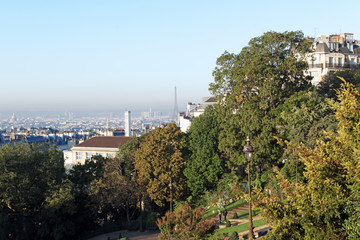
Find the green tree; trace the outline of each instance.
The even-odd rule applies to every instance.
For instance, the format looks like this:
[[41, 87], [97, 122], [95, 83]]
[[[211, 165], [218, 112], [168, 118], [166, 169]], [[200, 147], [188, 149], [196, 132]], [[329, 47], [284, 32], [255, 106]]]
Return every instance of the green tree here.
[[352, 84], [359, 90], [360, 90], [360, 65], [356, 65], [356, 67], [350, 69], [342, 70], [336, 72], [329, 75], [325, 77], [323, 81], [320, 82], [318, 87], [317, 90], [319, 94], [326, 96], [333, 99], [337, 99], [337, 97], [336, 90], [340, 88], [342, 81], [339, 77], [340, 77], [347, 80], [346, 81]]
[[104, 218], [101, 210], [98, 205], [92, 204], [92, 199], [90, 195], [91, 185], [93, 181], [101, 179], [104, 175], [104, 166], [108, 159], [104, 158], [101, 156], [95, 156], [90, 160], [86, 160], [84, 164], [78, 164], [73, 167], [70, 171], [68, 177], [72, 184], [73, 188], [72, 194], [75, 200], [76, 208], [76, 213], [72, 216], [71, 220], [75, 228], [76, 235], [77, 234], [94, 229], [98, 224], [98, 220]]
[[45, 239], [56, 239], [54, 240], [70, 239], [75, 236], [79, 232], [76, 232], [76, 225], [72, 219], [77, 213], [77, 205], [75, 201], [75, 197], [73, 193], [73, 185], [68, 179], [64, 179], [59, 188], [55, 190], [47, 196], [45, 200], [44, 205], [41, 211], [41, 223], [39, 227], [38, 234], [40, 238]]
[[[164, 201], [169, 202], [170, 200], [170, 196], [172, 193], [173, 201], [179, 199], [182, 193], [183, 193], [185, 180], [184, 181], [183, 171], [185, 164], [182, 155], [182, 150], [185, 145], [181, 131], [173, 122], [165, 128], [158, 128], [145, 136], [135, 156], [135, 167], [140, 183], [144, 185], [149, 196], [157, 205], [162, 206], [164, 205]], [[172, 184], [172, 192], [170, 195], [169, 187], [170, 181]]]
[[109, 159], [104, 167], [105, 171], [102, 178], [94, 180], [91, 184], [91, 195], [95, 204], [101, 208], [103, 212], [107, 209], [111, 210], [106, 214], [109, 216], [114, 216], [116, 212], [118, 216], [124, 211], [126, 215], [126, 218], [129, 224], [132, 217], [137, 209], [137, 205], [141, 191], [140, 187], [136, 180], [134, 169], [135, 153], [139, 146], [139, 140], [135, 138], [133, 140], [126, 143], [121, 147], [114, 159]]
[[[331, 107], [331, 100], [317, 94], [313, 89], [309, 91], [300, 91], [287, 98], [283, 104], [277, 108], [278, 113], [279, 123], [278, 130], [284, 132], [284, 138], [291, 142], [294, 145], [302, 143], [307, 147], [314, 148], [318, 140], [325, 140], [326, 136], [325, 131], [330, 132], [335, 132], [337, 127], [337, 123], [333, 109]], [[304, 178], [301, 173], [303, 169], [303, 163], [298, 166], [298, 154], [290, 148], [286, 148], [282, 157], [286, 162], [285, 166], [281, 170], [284, 175], [294, 181], [296, 181], [297, 177], [296, 172], [299, 172], [300, 179]]]
[[213, 190], [217, 188], [217, 183], [224, 172], [225, 166], [225, 160], [222, 156], [218, 148], [219, 140], [220, 124], [219, 115], [214, 107], [208, 107], [203, 114], [193, 120], [192, 124], [188, 132], [187, 145], [191, 153], [189, 158], [187, 159], [184, 174], [187, 178], [187, 182], [188, 186], [192, 192], [193, 197], [199, 197], [199, 195], [203, 195], [205, 191]]
[[262, 212], [273, 228], [268, 237], [270, 239], [343, 239], [347, 237], [354, 239], [359, 239], [359, 231], [350, 231], [359, 225], [358, 216], [359, 212], [357, 207], [359, 202], [358, 194], [360, 187], [359, 181], [360, 173], [360, 149], [359, 145], [360, 135], [360, 95], [353, 85], [347, 83], [342, 85], [337, 97], [341, 102], [333, 104], [338, 122], [338, 129], [337, 134], [328, 132], [329, 139], [327, 142], [319, 140], [313, 150], [303, 145], [293, 146], [300, 155], [300, 160], [306, 165], [304, 174], [306, 182], [295, 184], [287, 180], [280, 174], [280, 191], [272, 193], [269, 197], [260, 193], [259, 204], [263, 208]]
[[7, 145], [0, 149], [0, 169], [3, 169], [0, 173], [0, 208], [1, 212], [0, 217], [1, 226], [8, 226], [9, 228], [0, 230], [1, 238], [6, 239], [32, 239], [36, 238], [38, 229], [42, 222], [40, 214], [44, 207], [47, 196], [58, 189], [65, 176], [63, 157], [61, 151], [45, 145], [30, 146], [26, 144], [13, 146]]
[[305, 60], [306, 55], [310, 50], [310, 43], [306, 40], [301, 32], [286, 32], [282, 33], [268, 32], [249, 41], [249, 46], [243, 48], [239, 54], [232, 54], [225, 52], [217, 61], [217, 66], [213, 73], [215, 82], [210, 85], [210, 89], [213, 94], [217, 95], [221, 105], [225, 110], [222, 116], [223, 121], [219, 147], [231, 161], [230, 163], [235, 166], [245, 162], [242, 150], [247, 135], [251, 136], [251, 142], [256, 150], [253, 160], [258, 163], [271, 162], [277, 162], [282, 154], [281, 148], [277, 146], [273, 136], [279, 135], [277, 128], [276, 108], [295, 92], [303, 90], [310, 86], [310, 77], [305, 76], [303, 71], [307, 69], [307, 64]]

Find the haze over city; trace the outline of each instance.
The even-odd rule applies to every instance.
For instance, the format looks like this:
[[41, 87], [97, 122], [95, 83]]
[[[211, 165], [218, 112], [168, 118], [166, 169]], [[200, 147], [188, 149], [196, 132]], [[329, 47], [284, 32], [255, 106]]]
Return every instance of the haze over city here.
[[346, 20], [358, 15], [359, 1], [352, 0], [343, 5], [346, 11], [338, 11], [339, 1], [305, 1], [299, 2], [277, 1], [107, 1], [0, 1], [0, 54], [1, 103], [0, 112], [93, 111], [122, 111], [126, 109], [134, 111], [149, 110], [171, 112], [174, 106], [174, 89], [176, 85], [179, 110], [183, 110], [188, 102], [201, 102], [201, 97], [209, 96], [209, 83], [213, 82], [212, 72], [216, 65], [216, 59], [225, 51], [239, 53], [252, 37], [259, 36], [268, 31], [289, 31], [302, 30], [305, 36], [346, 32], [352, 32], [358, 40], [359, 34], [352, 24], [343, 24]]

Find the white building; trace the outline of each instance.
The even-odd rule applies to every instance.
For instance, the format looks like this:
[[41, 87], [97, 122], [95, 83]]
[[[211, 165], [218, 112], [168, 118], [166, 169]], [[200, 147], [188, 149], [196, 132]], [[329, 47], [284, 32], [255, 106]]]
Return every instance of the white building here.
[[325, 76], [335, 72], [339, 70], [346, 69], [356, 66], [356, 64], [360, 63], [360, 50], [359, 41], [353, 39], [353, 33], [341, 33], [343, 34], [328, 35], [324, 35], [320, 36], [315, 39], [308, 38], [308, 40], [313, 41], [315, 51], [312, 55], [308, 60], [309, 66], [307, 73], [313, 77], [312, 83], [316, 86]]
[[116, 153], [122, 145], [129, 141], [133, 139], [132, 137], [118, 137], [110, 136], [112, 137], [103, 136], [98, 137], [94, 137], [88, 140], [83, 142], [76, 145], [70, 150], [64, 151], [64, 160], [65, 168], [70, 168], [77, 164], [84, 164], [86, 159], [91, 159], [93, 156], [100, 155], [106, 158], [111, 158], [116, 156]]
[[180, 112], [178, 115], [178, 120], [179, 126], [182, 132], [186, 132], [190, 127], [194, 117], [201, 116], [199, 115], [203, 114], [206, 108], [207, 107], [212, 105], [217, 104], [216, 98], [214, 97], [203, 97], [203, 101], [202, 104], [195, 104], [190, 102], [188, 103], [186, 112]]

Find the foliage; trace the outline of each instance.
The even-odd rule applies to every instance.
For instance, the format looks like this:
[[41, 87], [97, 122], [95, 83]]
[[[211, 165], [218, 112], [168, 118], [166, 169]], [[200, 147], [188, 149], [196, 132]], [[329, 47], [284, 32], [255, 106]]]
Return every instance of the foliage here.
[[161, 218], [157, 220], [157, 224], [161, 232], [159, 238], [164, 239], [204, 239], [211, 234], [212, 234], [215, 229], [215, 223], [205, 219], [204, 217], [204, 213], [202, 209], [193, 209], [188, 205], [181, 205], [173, 212], [168, 212]]
[[[140, 188], [137, 183], [134, 177], [124, 175], [128, 169], [122, 167], [121, 161], [117, 158], [108, 160], [104, 167], [105, 168], [103, 177], [99, 179], [95, 179], [91, 184], [91, 190], [90, 195], [95, 205], [99, 207], [107, 216], [112, 216], [116, 213], [120, 216], [121, 211], [125, 211], [127, 221], [130, 222], [132, 217], [135, 212], [137, 208], [137, 204], [139, 201]], [[129, 212], [133, 210], [132, 214]]]
[[131, 141], [129, 141], [122, 146], [117, 153], [115, 158], [107, 160], [104, 166], [104, 173], [101, 178], [95, 179], [91, 182], [91, 191], [90, 195], [94, 205], [99, 207], [99, 211], [101, 211], [107, 220], [116, 220], [117, 216], [121, 216], [124, 210], [128, 224], [130, 222], [135, 212], [141, 191], [140, 185], [136, 182], [134, 164], [135, 153], [139, 146], [139, 139], [135, 138]]
[[185, 144], [180, 130], [173, 122], [165, 128], [158, 128], [146, 135], [141, 143], [139, 148], [135, 155], [135, 167], [140, 183], [144, 185], [149, 196], [158, 206], [163, 206], [165, 201], [170, 202], [170, 195], [169, 184], [172, 183], [172, 191], [173, 201], [179, 199], [184, 189], [185, 181], [183, 174], [183, 170], [185, 166], [181, 151]]
[[310, 50], [310, 44], [303, 36], [302, 32], [286, 32], [282, 33], [268, 32], [261, 36], [252, 39], [247, 47], [243, 48], [239, 54], [232, 54], [225, 52], [217, 61], [217, 66], [213, 74], [215, 82], [210, 85], [211, 92], [217, 96], [224, 111], [221, 116], [223, 120], [219, 146], [220, 150], [230, 159], [230, 168], [246, 162], [242, 149], [247, 135], [251, 136], [251, 142], [256, 150], [253, 159], [253, 163], [276, 163], [280, 158], [282, 151], [272, 136], [281, 136], [277, 131], [276, 108], [295, 92], [306, 89], [310, 86], [310, 79], [304, 75], [307, 65], [305, 57]]
[[135, 164], [135, 154], [139, 147], [140, 143], [140, 138], [134, 137], [134, 139], [130, 141], [129, 141], [122, 145], [117, 153], [115, 159], [118, 161], [115, 161], [119, 164], [120, 172], [121, 170], [121, 175], [125, 176], [129, 178], [134, 174]]
[[53, 192], [50, 196], [46, 197], [45, 203], [43, 208], [41, 212], [41, 224], [38, 232], [41, 237], [55, 239], [59, 240], [63, 239], [68, 238], [76, 234], [76, 230], [74, 225], [72, 221], [68, 221], [77, 213], [76, 207], [77, 208], [74, 196], [72, 193], [73, 191], [73, 187], [72, 183], [68, 179], [64, 179], [59, 188]]
[[229, 240], [238, 240], [239, 238], [238, 232], [235, 231], [233, 232], [232, 233], [230, 236]]
[[103, 156], [96, 156], [91, 159], [87, 159], [84, 164], [78, 164], [73, 167], [70, 171], [70, 172], [68, 176], [69, 180], [74, 183], [75, 187], [79, 192], [79, 194], [88, 194], [90, 189], [90, 183], [93, 181], [102, 177], [104, 173], [104, 166], [107, 160], [108, 159], [101, 157]]
[[71, 219], [73, 223], [72, 223], [76, 228], [76, 232], [79, 233], [94, 229], [99, 223], [99, 219], [102, 219], [104, 217], [101, 210], [98, 205], [93, 203], [90, 195], [91, 187], [91, 183], [102, 178], [104, 174], [104, 165], [108, 159], [104, 158], [101, 156], [95, 156], [90, 160], [86, 160], [84, 164], [80, 164], [76, 165], [71, 169], [69, 173], [68, 178], [71, 182], [73, 186], [73, 190], [72, 193], [74, 196], [76, 207], [76, 212]]
[[228, 219], [226, 222], [226, 227], [231, 227], [232, 226], [230, 221]]
[[[308, 91], [301, 91], [286, 99], [284, 103], [278, 108], [278, 116], [280, 124], [278, 129], [283, 132], [284, 138], [294, 145], [302, 143], [307, 147], [312, 148], [316, 145], [316, 141], [321, 140], [326, 140], [326, 136], [325, 132], [332, 132], [336, 131], [337, 125], [334, 112], [331, 106], [332, 101], [316, 94], [314, 90]], [[300, 181], [304, 180], [303, 173], [304, 165], [299, 160], [298, 153], [293, 151], [290, 147], [285, 149], [282, 159], [285, 161], [285, 165], [281, 170], [284, 177], [294, 182], [297, 180]], [[267, 184], [269, 188], [271, 182], [270, 181]]]
[[152, 212], [147, 216], [146, 221], [146, 228], [149, 230], [153, 230], [157, 228], [156, 222], [159, 217], [160, 217], [160, 213], [156, 212]]
[[345, 232], [344, 229], [355, 229], [359, 223], [356, 216], [359, 212], [347, 210], [345, 215], [343, 209], [347, 206], [354, 210], [352, 203], [358, 203], [357, 193], [359, 189], [360, 165], [359, 156], [360, 124], [360, 95], [350, 83], [344, 83], [338, 93], [339, 103], [333, 103], [338, 122], [339, 120], [337, 135], [328, 132], [329, 141], [318, 141], [314, 149], [308, 148], [302, 144], [297, 146], [292, 146], [300, 155], [300, 159], [305, 165], [304, 175], [307, 182], [295, 184], [286, 179], [279, 172], [281, 191], [274, 192], [269, 196], [260, 192], [259, 204], [263, 209], [262, 213], [270, 223], [273, 229], [269, 235], [269, 239], [342, 239], [347, 235], [355, 237], [358, 232]]
[[217, 110], [213, 107], [207, 107], [202, 115], [195, 118], [194, 119], [188, 133], [187, 143], [188, 147], [191, 152], [189, 160], [187, 158], [186, 167], [183, 174], [187, 177], [187, 182], [188, 186], [192, 192], [192, 196], [199, 198], [199, 195], [203, 195], [207, 191], [216, 189], [217, 183], [224, 171], [225, 163], [225, 159], [221, 157], [221, 154], [218, 149], [220, 125], [219, 116]]
[[345, 220], [343, 227], [344, 231], [348, 232], [348, 239], [354, 240], [359, 239], [360, 239], [360, 202], [358, 196], [358, 191], [357, 193], [357, 199], [355, 200], [348, 200], [345, 207], [344, 211], [348, 216], [349, 214], [349, 218]]
[[[59, 239], [59, 237], [51, 236], [50, 234], [45, 237], [44, 235], [39, 236], [38, 232], [46, 222], [47, 218], [43, 215], [52, 215], [53, 208], [49, 209], [49, 204], [53, 203], [53, 207], [61, 203], [54, 203], [64, 200], [57, 193], [62, 192], [62, 188], [66, 192], [62, 183], [65, 176], [65, 172], [62, 152], [46, 145], [32, 145], [22, 144], [13, 146], [9, 145], [5, 145], [0, 151], [0, 227], [1, 225], [0, 236], [1, 239], [23, 239], [48, 238]], [[56, 227], [51, 230], [47, 228], [47, 232], [54, 231], [57, 236], [62, 236], [65, 231], [71, 231], [71, 227], [63, 222], [59, 222]], [[50, 202], [50, 196], [54, 198]], [[65, 201], [68, 196], [64, 196]], [[59, 201], [54, 200], [58, 197]], [[70, 214], [72, 209], [69, 209]]]
[[[315, 147], [317, 140], [325, 140], [325, 136], [324, 131], [331, 132], [335, 132], [337, 127], [337, 122], [335, 118], [334, 111], [331, 107], [332, 101], [324, 97], [320, 96], [312, 89], [308, 91], [300, 91], [287, 98], [284, 102], [278, 109], [278, 113], [281, 125], [281, 131], [285, 131], [286, 139], [290, 141], [294, 144], [304, 143], [306, 147], [312, 148]], [[285, 152], [285, 158], [290, 156], [289, 152]]]
[[337, 99], [337, 95], [336, 90], [340, 88], [342, 83], [342, 81], [339, 77], [346, 79], [347, 82], [353, 84], [359, 91], [360, 87], [360, 65], [356, 65], [356, 67], [354, 68], [338, 71], [327, 76], [319, 83], [317, 90], [319, 94], [323, 95], [336, 100]]

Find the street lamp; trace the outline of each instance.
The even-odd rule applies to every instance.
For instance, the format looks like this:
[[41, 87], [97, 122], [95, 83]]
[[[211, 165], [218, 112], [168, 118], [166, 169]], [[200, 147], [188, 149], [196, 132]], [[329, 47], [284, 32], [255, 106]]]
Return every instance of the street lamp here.
[[170, 194], [170, 211], [172, 214], [172, 185], [173, 187], [172, 182], [171, 180], [169, 184]]
[[243, 152], [245, 153], [246, 158], [248, 161], [248, 181], [249, 199], [250, 197], [249, 204], [249, 235], [248, 233], [249, 239], [251, 239], [253, 238], [253, 231], [252, 216], [251, 197], [251, 189], [250, 170], [250, 166], [252, 154], [254, 151], [253, 147], [250, 144], [250, 139], [248, 135], [247, 137], [246, 144], [243, 148]]

